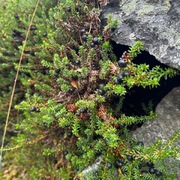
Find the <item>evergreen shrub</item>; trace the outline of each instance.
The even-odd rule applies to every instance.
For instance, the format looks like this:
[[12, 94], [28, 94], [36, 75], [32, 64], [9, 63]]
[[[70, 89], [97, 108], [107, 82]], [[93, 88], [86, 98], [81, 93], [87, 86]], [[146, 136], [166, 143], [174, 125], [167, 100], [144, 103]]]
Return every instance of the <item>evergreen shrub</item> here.
[[[102, 27], [100, 16], [102, 10], [106, 4], [106, 1], [74, 0], [45, 0], [40, 2], [33, 22], [25, 49], [17, 84], [10, 118], [9, 131], [14, 134], [8, 144], [3, 150], [4, 159], [2, 178], [7, 179], [61, 179], [65, 180], [72, 179], [101, 179], [105, 180], [110, 179], [174, 179], [176, 174], [167, 172], [168, 167], [164, 160], [170, 157], [175, 159], [178, 155], [178, 150], [172, 145], [179, 136], [178, 132], [168, 141], [164, 143], [160, 141], [148, 147], [144, 146], [142, 142], [135, 141], [130, 134], [131, 126], [155, 118], [155, 113], [151, 111], [145, 116], [127, 116], [120, 110], [130, 89], [136, 86], [155, 88], [159, 85], [160, 78], [169, 78], [178, 74], [177, 70], [157, 66], [151, 69], [147, 64], [136, 65], [132, 60], [139, 54], [143, 48], [142, 42], [138, 41], [130, 48], [128, 52], [124, 52], [120, 58], [114, 55], [110, 42], [110, 32], [119, 24], [110, 14], [106, 26]], [[10, 0], [1, 4], [0, 11], [0, 35], [1, 39], [0, 46], [0, 107], [1, 111], [0, 118], [5, 119], [12, 87], [25, 37], [36, 2], [35, 0]], [[119, 102], [115, 104], [111, 100], [115, 97], [119, 97]], [[93, 163], [96, 168], [86, 171]]]

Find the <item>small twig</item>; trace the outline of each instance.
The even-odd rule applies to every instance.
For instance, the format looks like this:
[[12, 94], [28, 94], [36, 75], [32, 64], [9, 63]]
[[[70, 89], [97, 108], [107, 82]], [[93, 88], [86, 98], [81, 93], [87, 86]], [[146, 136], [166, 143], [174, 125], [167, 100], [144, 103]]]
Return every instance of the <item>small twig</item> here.
[[25, 48], [28, 38], [30, 30], [30, 28], [34, 19], [40, 0], [37, 0], [37, 2], [34, 10], [32, 16], [26, 35], [23, 45], [20, 58], [19, 60], [19, 64], [18, 65], [16, 74], [13, 87], [10, 99], [9, 106], [8, 110], [5, 124], [4, 128], [4, 132], [3, 133], [1, 146], [0, 157], [0, 169], [2, 169], [2, 157], [4, 145], [7, 129], [9, 118], [11, 110], [12, 104], [13, 99], [16, 87], [17, 81], [18, 78], [21, 65], [21, 63], [22, 61]]

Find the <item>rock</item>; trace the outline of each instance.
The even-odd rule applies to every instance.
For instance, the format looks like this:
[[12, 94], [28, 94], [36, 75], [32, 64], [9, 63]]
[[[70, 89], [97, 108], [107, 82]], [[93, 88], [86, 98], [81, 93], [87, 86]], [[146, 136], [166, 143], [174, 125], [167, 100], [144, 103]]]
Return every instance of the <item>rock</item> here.
[[[180, 87], [176, 87], [167, 95], [163, 98], [156, 108], [155, 112], [158, 116], [157, 119], [150, 121], [146, 122], [139, 128], [135, 131], [133, 133], [135, 137], [139, 138], [144, 141], [145, 145], [149, 145], [156, 141], [156, 140], [160, 139], [164, 141], [168, 140], [175, 132], [179, 130], [180, 126]], [[180, 149], [180, 141], [178, 141], [177, 145]]]
[[180, 69], [180, 19], [179, 21], [180, 13], [180, 4], [179, 0], [163, 0], [159, 1], [155, 0], [112, 0], [106, 7], [102, 15], [102, 20], [110, 14], [112, 14], [114, 18], [118, 19], [120, 23], [118, 27], [112, 34], [112, 39], [118, 44], [126, 45], [131, 46], [135, 41], [139, 40], [144, 43], [144, 50], [148, 51], [150, 54], [155, 56], [157, 60], [171, 67], [175, 68]]
[[[150, 145], [154, 143], [155, 141], [159, 139], [165, 142], [166, 141], [176, 132], [180, 130], [180, 86], [175, 88], [163, 98], [156, 108], [155, 112], [156, 112], [158, 116], [157, 119], [155, 119], [151, 121], [146, 122], [139, 128], [133, 132], [133, 137], [141, 141], [146, 145]], [[176, 145], [180, 150], [180, 139], [178, 139], [177, 143], [176, 141]], [[177, 171], [178, 172], [179, 172], [178, 176], [180, 180], [180, 166]], [[176, 159], [178, 160], [180, 164], [180, 158]]]
[[88, 180], [88, 177], [94, 177], [94, 173], [98, 170], [103, 160], [102, 157], [98, 157], [94, 163], [90, 166], [88, 167], [84, 170], [83, 170], [81, 174], [83, 175], [82, 178], [82, 180]]

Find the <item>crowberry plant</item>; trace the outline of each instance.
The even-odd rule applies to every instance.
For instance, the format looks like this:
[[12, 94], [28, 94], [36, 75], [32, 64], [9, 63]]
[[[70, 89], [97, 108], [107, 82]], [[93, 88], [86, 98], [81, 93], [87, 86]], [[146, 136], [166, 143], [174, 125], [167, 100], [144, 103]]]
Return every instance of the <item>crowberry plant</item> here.
[[[101, 10], [106, 5], [108, 1], [54, 0], [55, 1], [46, 0], [39, 3], [30, 31], [24, 51], [10, 118], [11, 122], [9, 128], [14, 134], [8, 144], [3, 150], [5, 158], [3, 178], [32, 179], [95, 179], [112, 179], [153, 179], [162, 178], [166, 179], [174, 177], [173, 174], [167, 173], [164, 159], [171, 157], [177, 157], [178, 153], [176, 148], [169, 149], [178, 137], [178, 133], [165, 144], [158, 142], [150, 147], [146, 147], [141, 143], [135, 142], [130, 135], [129, 126], [154, 118], [155, 114], [150, 111], [149, 115], [140, 117], [132, 116], [127, 116], [120, 110], [125, 100], [125, 96], [131, 88], [135, 86], [150, 87], [154, 88], [158, 86], [161, 79], [175, 76], [178, 72], [170, 68], [164, 69], [157, 67], [150, 69], [147, 64], [134, 65], [133, 60], [141, 51], [143, 47], [142, 42], [138, 41], [127, 52], [123, 52], [122, 57], [115, 57], [110, 42], [110, 34], [117, 24], [110, 14], [106, 26], [102, 27], [100, 18]], [[20, 54], [22, 50], [26, 32], [36, 2], [32, 0], [10, 0], [2, 3], [0, 11], [1, 16], [0, 33], [1, 40], [0, 47], [0, 69], [1, 87], [0, 96], [1, 118], [4, 119], [9, 102], [14, 77], [18, 66]], [[100, 159], [96, 175], [93, 171], [88, 172], [84, 170], [96, 162]], [[111, 101], [114, 96], [120, 97], [120, 102], [115, 105]], [[155, 166], [157, 161], [159, 165]]]

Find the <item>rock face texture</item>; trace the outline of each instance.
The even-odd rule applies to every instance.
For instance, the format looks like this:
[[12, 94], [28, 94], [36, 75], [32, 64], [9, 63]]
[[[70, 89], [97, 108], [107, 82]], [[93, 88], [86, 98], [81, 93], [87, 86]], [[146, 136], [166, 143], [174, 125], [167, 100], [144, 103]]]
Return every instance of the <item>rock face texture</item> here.
[[[163, 98], [156, 108], [156, 113], [158, 114], [158, 118], [152, 121], [147, 122], [142, 125], [143, 126], [139, 128], [135, 131], [133, 133], [134, 138], [143, 141], [145, 145], [149, 145], [159, 139], [165, 141], [170, 138], [173, 134], [179, 130], [180, 130], [180, 87], [176, 87], [167, 95]], [[180, 138], [176, 143], [176, 145], [179, 149], [180, 151]], [[180, 166], [177, 171], [179, 173], [178, 175], [178, 179], [180, 179]]]
[[111, 0], [110, 2], [104, 11], [102, 17], [107, 18], [108, 14], [112, 14], [114, 18], [118, 19], [120, 23], [117, 29], [112, 34], [112, 38], [116, 43], [131, 46], [135, 41], [139, 40], [144, 43], [144, 50], [148, 51], [150, 54], [155, 56], [157, 60], [171, 67], [175, 68], [180, 69], [180, 16], [180, 0]]
[[[139, 138], [144, 141], [144, 145], [149, 145], [159, 139], [165, 141], [180, 129], [180, 87], [176, 87], [167, 95], [163, 98], [156, 108], [155, 112], [156, 112], [158, 116], [156, 120], [146, 122], [139, 128], [135, 131], [133, 132], [134, 136], [134, 137]], [[180, 139], [177, 143], [177, 145], [180, 149]]]

